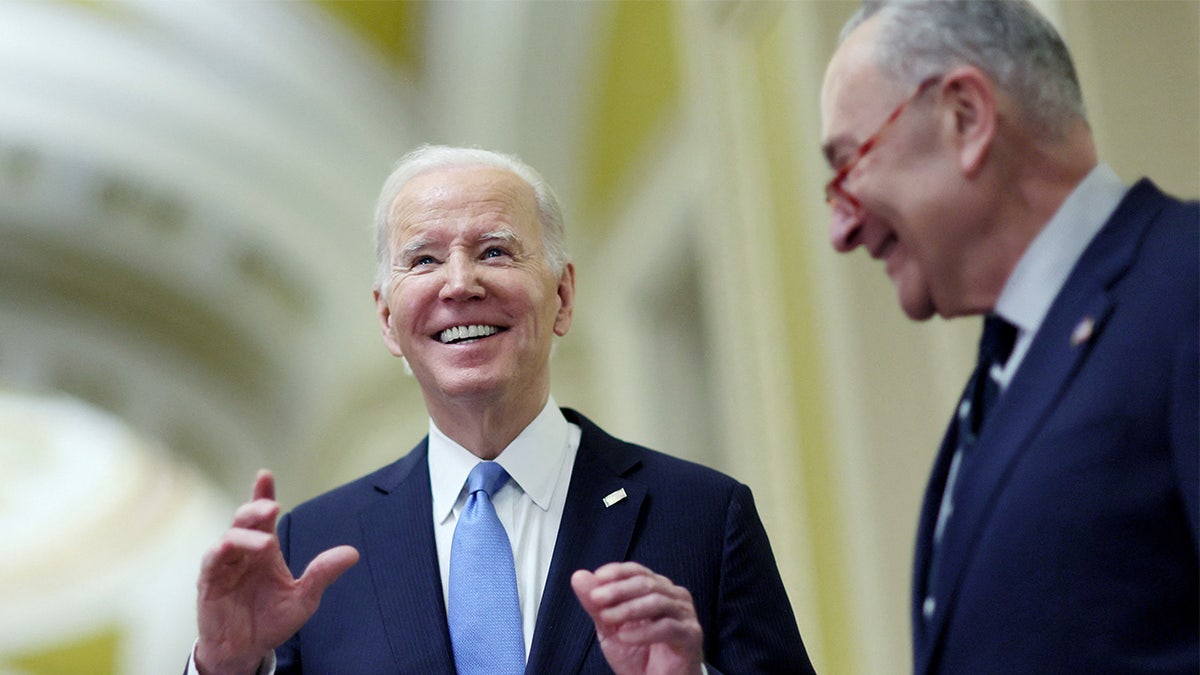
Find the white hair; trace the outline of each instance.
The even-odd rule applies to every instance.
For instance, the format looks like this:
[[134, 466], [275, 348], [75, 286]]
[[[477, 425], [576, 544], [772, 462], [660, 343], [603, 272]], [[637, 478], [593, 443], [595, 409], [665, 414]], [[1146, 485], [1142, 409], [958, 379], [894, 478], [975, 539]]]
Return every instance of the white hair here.
[[969, 64], [982, 70], [1004, 91], [1014, 99], [1026, 118], [1050, 137], [1061, 138], [1074, 124], [1087, 121], [1079, 83], [1067, 46], [1054, 28], [1027, 0], [867, 0], [841, 31], [841, 40], [866, 20], [877, 15], [880, 25], [874, 53], [875, 62], [882, 72], [912, 86], [930, 77], [944, 74], [955, 66]]
[[405, 185], [415, 177], [436, 169], [484, 165], [508, 170], [530, 185], [535, 195], [539, 219], [542, 226], [543, 246], [547, 262], [557, 278], [571, 260], [566, 246], [563, 219], [560, 204], [552, 188], [538, 172], [515, 156], [478, 148], [456, 147], [437, 145], [422, 145], [402, 157], [384, 183], [375, 208], [374, 221], [376, 234], [377, 284], [382, 288], [390, 269], [389, 246], [390, 216], [394, 201]]

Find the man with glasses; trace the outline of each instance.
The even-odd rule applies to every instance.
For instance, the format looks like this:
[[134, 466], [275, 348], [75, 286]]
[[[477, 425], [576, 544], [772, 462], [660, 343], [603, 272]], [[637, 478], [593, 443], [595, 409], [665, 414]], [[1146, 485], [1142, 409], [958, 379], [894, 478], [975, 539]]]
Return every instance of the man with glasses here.
[[1148, 179], [1127, 187], [1098, 159], [1069, 52], [1052, 26], [1026, 1], [868, 2], [846, 25], [822, 88], [823, 150], [836, 174], [827, 187], [833, 244], [841, 253], [861, 248], [884, 264], [905, 313], [914, 320], [986, 315], [980, 358], [934, 463], [918, 529], [913, 586], [914, 672], [919, 673], [1196, 673], [1200, 668], [1200, 518], [1198, 440], [1200, 207], [1163, 195]]

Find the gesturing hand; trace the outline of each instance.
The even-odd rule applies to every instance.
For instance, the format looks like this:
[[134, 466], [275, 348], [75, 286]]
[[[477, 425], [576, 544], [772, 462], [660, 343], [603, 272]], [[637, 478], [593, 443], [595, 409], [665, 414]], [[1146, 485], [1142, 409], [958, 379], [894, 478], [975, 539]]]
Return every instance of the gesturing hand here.
[[617, 675], [690, 675], [701, 673], [703, 636], [691, 596], [687, 589], [637, 563], [608, 563], [593, 573], [582, 569], [573, 574], [571, 584], [582, 605], [594, 621], [601, 647], [606, 659]]
[[204, 555], [198, 585], [198, 617], [199, 639], [195, 653], [195, 665], [203, 675], [254, 673], [266, 655], [298, 630], [316, 610], [324, 590], [339, 576], [358, 561], [359, 553], [351, 546], [339, 546], [323, 552], [313, 559], [299, 579], [293, 577], [283, 558], [275, 529], [280, 507], [274, 500], [273, 474], [263, 469], [256, 477], [251, 500], [237, 509], [232, 525]]

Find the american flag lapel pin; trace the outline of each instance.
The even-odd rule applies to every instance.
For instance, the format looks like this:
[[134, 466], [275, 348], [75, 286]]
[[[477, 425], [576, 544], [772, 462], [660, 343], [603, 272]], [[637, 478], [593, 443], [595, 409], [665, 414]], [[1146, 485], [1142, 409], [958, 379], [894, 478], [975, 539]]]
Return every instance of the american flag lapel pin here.
[[1081, 344], [1090, 340], [1093, 334], [1095, 325], [1095, 321], [1093, 317], [1087, 316], [1078, 323], [1071, 334], [1070, 343], [1072, 347], [1077, 347]]
[[625, 499], [627, 495], [624, 489], [620, 488], [604, 497], [603, 502], [606, 507], [611, 507], [617, 503]]

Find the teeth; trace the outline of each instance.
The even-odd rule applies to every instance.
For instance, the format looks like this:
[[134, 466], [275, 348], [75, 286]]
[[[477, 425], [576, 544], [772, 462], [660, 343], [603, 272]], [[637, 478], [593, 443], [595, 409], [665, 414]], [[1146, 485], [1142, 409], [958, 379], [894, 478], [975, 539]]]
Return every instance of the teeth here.
[[498, 328], [494, 326], [482, 325], [471, 325], [467, 326], [458, 326], [446, 329], [439, 334], [439, 339], [442, 343], [446, 344], [489, 336], [499, 332]]

